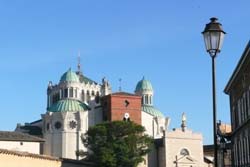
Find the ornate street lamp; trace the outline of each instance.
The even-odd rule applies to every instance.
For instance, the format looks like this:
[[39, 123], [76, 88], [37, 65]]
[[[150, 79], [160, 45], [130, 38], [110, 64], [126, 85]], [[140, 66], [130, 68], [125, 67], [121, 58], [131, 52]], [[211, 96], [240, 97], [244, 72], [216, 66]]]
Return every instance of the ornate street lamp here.
[[219, 53], [221, 49], [223, 42], [225, 33], [222, 28], [222, 25], [218, 22], [217, 21], [218, 19], [213, 17], [213, 18], [209, 19], [212, 21], [208, 24], [207, 23], [205, 29], [202, 33], [204, 37], [206, 49], [208, 53], [209, 53], [211, 57], [216, 57], [217, 53]]
[[209, 19], [212, 21], [210, 23], [206, 24], [204, 31], [202, 33], [204, 37], [205, 44], [207, 52], [209, 53], [212, 59], [212, 86], [213, 106], [213, 123], [214, 151], [214, 167], [218, 167], [218, 157], [217, 152], [218, 148], [217, 141], [217, 131], [216, 104], [216, 95], [215, 68], [215, 59], [217, 55], [221, 50], [221, 48], [223, 43], [224, 35], [227, 34], [223, 31], [222, 26], [219, 22], [217, 22], [218, 19], [213, 17], [213, 18]]

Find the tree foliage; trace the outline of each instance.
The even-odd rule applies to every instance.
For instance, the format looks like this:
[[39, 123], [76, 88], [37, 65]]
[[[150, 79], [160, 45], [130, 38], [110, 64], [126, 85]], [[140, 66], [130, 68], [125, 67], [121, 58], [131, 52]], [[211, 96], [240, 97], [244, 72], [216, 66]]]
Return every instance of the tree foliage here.
[[[143, 157], [145, 155], [150, 151], [150, 147], [152, 146], [153, 142], [152, 138], [145, 134], [145, 128], [132, 122], [118, 121], [112, 122], [106, 122], [90, 127], [86, 134], [82, 138], [84, 145], [88, 148], [87, 157], [89, 161], [93, 162], [96, 166], [101, 167], [135, 167], [144, 160]], [[81, 154], [83, 155], [83, 151]]]

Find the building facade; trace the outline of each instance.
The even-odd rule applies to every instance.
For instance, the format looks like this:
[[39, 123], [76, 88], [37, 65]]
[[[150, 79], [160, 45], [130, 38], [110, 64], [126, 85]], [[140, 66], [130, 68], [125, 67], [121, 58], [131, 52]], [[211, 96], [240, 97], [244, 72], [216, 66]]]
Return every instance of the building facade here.
[[42, 145], [45, 141], [44, 139], [30, 135], [23, 133], [19, 132], [1, 131], [0, 132], [0, 149], [3, 149], [15, 151], [20, 151], [27, 152], [35, 154], [40, 154], [42, 151], [41, 147]]
[[159, 161], [159, 166], [162, 167], [174, 166], [183, 167], [200, 167], [205, 166], [204, 160], [203, 149], [203, 141], [202, 134], [198, 133], [194, 133], [192, 130], [187, 128], [187, 122], [186, 118], [185, 113], [183, 113], [182, 118], [182, 123], [180, 128], [176, 128], [172, 130], [166, 131], [163, 139], [162, 156], [165, 160]]
[[140, 125], [141, 125], [142, 120], [141, 117], [141, 96], [138, 96], [134, 94], [122, 92], [116, 92], [118, 93], [114, 93], [104, 96], [101, 101], [102, 105], [103, 117], [103, 121], [114, 121], [119, 120], [119, 121], [123, 120], [130, 121], [130, 120]]
[[4, 149], [0, 149], [0, 167], [35, 167], [33, 166], [40, 167], [62, 167], [62, 163], [60, 159], [59, 158], [42, 155], [29, 153], [27, 152], [16, 151]]
[[102, 114], [100, 99], [103, 96], [111, 93], [111, 89], [108, 83], [104, 78], [102, 84], [98, 84], [85, 76], [79, 71], [75, 72], [70, 69], [62, 75], [58, 84], [52, 84], [52, 82], [49, 82], [47, 93], [47, 112], [44, 114], [42, 114], [42, 124], [43, 136], [45, 140], [44, 149], [44, 153], [48, 155], [60, 157], [64, 158], [79, 159], [75, 151], [85, 150], [85, 149], [81, 141], [81, 135], [86, 133], [89, 126], [92, 126], [103, 121]]
[[[89, 127], [104, 121], [110, 121], [119, 120], [132, 121], [145, 127], [146, 133], [152, 137], [155, 141], [155, 145], [151, 152], [145, 157], [145, 161], [138, 166], [143, 167], [158, 167], [175, 166], [178, 164], [179, 167], [188, 165], [197, 166], [203, 166], [203, 155], [202, 138], [201, 134], [196, 134], [186, 128], [186, 121], [183, 116], [181, 130], [177, 129], [174, 131], [168, 131], [169, 119], [164, 116], [164, 114], [154, 106], [154, 91], [151, 82], [143, 77], [136, 85], [134, 93], [120, 92], [112, 93], [111, 86], [108, 81], [104, 78], [100, 84], [86, 77], [81, 71], [79, 64], [77, 72], [70, 69], [62, 75], [58, 83], [49, 82], [47, 92], [47, 112], [41, 115], [42, 119], [23, 126], [18, 125], [16, 130], [18, 131], [32, 133], [31, 129], [41, 129], [41, 133], [45, 141], [43, 145], [43, 153], [50, 156], [77, 160], [81, 158], [75, 153], [81, 150], [86, 150], [81, 140], [81, 136], [86, 133]], [[176, 156], [180, 157], [185, 153], [185, 161], [191, 161], [188, 163], [183, 160], [174, 163]]]
[[224, 91], [229, 96], [230, 104], [230, 111], [232, 130], [231, 140], [232, 148], [232, 165], [237, 167], [242, 166], [250, 166], [250, 43], [248, 43], [235, 69]]

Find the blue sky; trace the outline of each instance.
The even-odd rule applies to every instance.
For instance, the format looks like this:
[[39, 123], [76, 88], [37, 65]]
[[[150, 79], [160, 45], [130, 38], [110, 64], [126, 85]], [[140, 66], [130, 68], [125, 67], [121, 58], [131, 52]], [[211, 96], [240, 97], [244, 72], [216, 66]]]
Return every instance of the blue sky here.
[[83, 73], [99, 83], [104, 76], [110, 81], [114, 92], [118, 90], [119, 84], [119, 78], [122, 78], [122, 90], [129, 92], [133, 92], [138, 81], [144, 76], [151, 81], [155, 91], [154, 102], [155, 106], [171, 119], [171, 128], [179, 127], [182, 112], [187, 113], [188, 127], [203, 134], [205, 144], [212, 143], [212, 112], [211, 89], [211, 59], [205, 51], [203, 39], [201, 33], [211, 17], [216, 16], [223, 25], [224, 29], [227, 33], [222, 50], [217, 59], [217, 90], [218, 118], [226, 122], [230, 122], [228, 96], [223, 93], [224, 88], [236, 65], [249, 39], [250, 18], [249, 7], [250, 3], [246, 0], [233, 1], [175, 0], [128, 0], [124, 1], [110, 0], [74, 0], [70, 1], [62, 0], [50, 1], [46, 0], [40, 1], [26, 0], [20, 1], [0, 0], [0, 39], [1, 109], [0, 130], [12, 130], [16, 127], [16, 123], [21, 123], [33, 121], [39, 119], [41, 114], [46, 112], [46, 91], [47, 85], [50, 80], [54, 83], [58, 82], [62, 74], [69, 68], [76, 69], [78, 52], [80, 50]]

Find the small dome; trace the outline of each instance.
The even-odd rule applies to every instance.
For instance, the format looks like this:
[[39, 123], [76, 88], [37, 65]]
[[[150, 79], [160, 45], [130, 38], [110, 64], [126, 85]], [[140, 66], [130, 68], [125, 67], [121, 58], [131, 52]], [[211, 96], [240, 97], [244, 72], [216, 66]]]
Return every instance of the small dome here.
[[79, 101], [77, 100], [67, 99], [65, 100], [61, 100], [54, 104], [49, 108], [48, 107], [48, 111], [53, 112], [64, 112], [81, 111], [85, 111], [89, 109], [89, 108], [86, 104]]
[[151, 82], [147, 80], [143, 77], [143, 79], [138, 82], [136, 87], [135, 92], [138, 92], [146, 90], [149, 91], [153, 91], [153, 88]]
[[142, 105], [142, 111], [143, 111], [153, 116], [160, 117], [164, 118], [164, 115], [158, 110], [152, 106], [148, 105]]
[[60, 80], [60, 82], [65, 82], [63, 81], [72, 82], [79, 82], [79, 78], [76, 73], [71, 70], [71, 67], [68, 71], [63, 74]]

